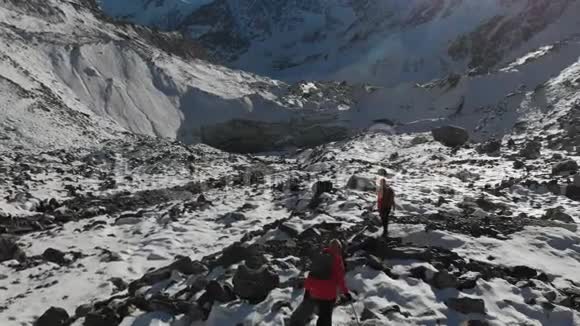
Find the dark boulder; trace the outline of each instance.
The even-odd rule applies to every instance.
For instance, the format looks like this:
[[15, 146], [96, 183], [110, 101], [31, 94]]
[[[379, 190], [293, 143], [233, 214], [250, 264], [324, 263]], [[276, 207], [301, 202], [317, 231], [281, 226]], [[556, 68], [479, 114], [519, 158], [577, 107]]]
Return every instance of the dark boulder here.
[[445, 270], [444, 270], [437, 272], [434, 276], [431, 282], [431, 283], [435, 288], [440, 289], [453, 288], [457, 288], [458, 284], [458, 281], [456, 277]]
[[562, 161], [557, 163], [552, 166], [552, 174], [554, 175], [562, 173], [567, 173], [569, 174], [578, 171], [578, 164], [576, 161], [572, 160], [565, 160], [567, 161]]
[[55, 307], [51, 307], [35, 322], [35, 326], [66, 326], [70, 324], [69, 321], [70, 317], [66, 310], [59, 308]]
[[240, 262], [246, 260], [251, 257], [260, 255], [264, 249], [259, 245], [251, 245], [244, 243], [237, 242], [228, 247], [224, 249], [221, 256], [214, 262], [208, 267], [212, 268], [218, 266], [227, 267]]
[[77, 318], [84, 317], [90, 313], [93, 309], [92, 305], [90, 304], [85, 304], [78, 306], [75, 310], [75, 315]]
[[257, 303], [263, 301], [273, 289], [279, 285], [279, 276], [268, 268], [265, 265], [258, 269], [251, 269], [244, 264], [240, 265], [235, 274], [233, 280], [234, 290], [235, 294], [241, 298], [249, 301], [252, 303]]
[[14, 238], [7, 236], [0, 235], [0, 262], [3, 262], [9, 260], [15, 259], [22, 262], [26, 259], [26, 255], [24, 253], [19, 247], [16, 242]]
[[491, 139], [484, 142], [477, 147], [477, 151], [480, 153], [491, 154], [498, 153], [501, 149], [501, 140], [495, 139]]
[[560, 206], [559, 207], [547, 209], [547, 210], [543, 218], [549, 220], [553, 220], [562, 222], [567, 223], [575, 223], [574, 219], [569, 214], [565, 213], [564, 207]]
[[85, 317], [84, 326], [115, 326], [119, 325], [122, 320], [120, 316], [112, 309], [108, 307], [107, 307], [95, 312], [95, 311], [88, 313]]
[[432, 132], [433, 138], [444, 145], [450, 147], [456, 147], [464, 145], [469, 139], [469, 134], [466, 129], [460, 127], [454, 126], [449, 125], [433, 129]]
[[193, 261], [188, 257], [181, 257], [170, 265], [150, 272], [146, 274], [140, 279], [129, 284], [129, 294], [133, 296], [136, 290], [143, 286], [150, 285], [169, 278], [174, 270], [187, 275], [195, 275], [207, 273], [208, 269], [204, 264], [198, 261]]
[[246, 220], [247, 218], [243, 213], [239, 212], [231, 212], [224, 215], [216, 220], [219, 224], [220, 223], [227, 225], [231, 225], [234, 223]]
[[525, 167], [525, 163], [519, 160], [515, 160], [513, 164], [513, 168], [517, 170], [522, 169]]
[[315, 197], [319, 196], [324, 193], [328, 193], [332, 192], [333, 188], [333, 185], [331, 181], [318, 181], [312, 185], [312, 191]]
[[486, 309], [485, 308], [485, 303], [482, 299], [478, 299], [463, 297], [465, 298], [452, 298], [448, 299], [445, 303], [449, 308], [461, 313], [466, 314], [476, 313], [479, 314], [485, 314]]
[[352, 175], [349, 179], [347, 183], [347, 188], [354, 190], [367, 191], [376, 191], [376, 185], [375, 181], [369, 178], [364, 177], [356, 175]]
[[48, 248], [43, 252], [42, 257], [46, 260], [50, 262], [55, 263], [62, 266], [70, 264], [70, 260], [66, 258], [66, 254], [63, 252], [59, 250], [52, 248]]
[[567, 185], [566, 188], [565, 192], [565, 196], [573, 200], [580, 201], [580, 186], [576, 185]]
[[202, 319], [207, 319], [215, 302], [225, 303], [230, 302], [236, 299], [236, 296], [232, 287], [228, 284], [223, 285], [216, 281], [212, 279], [205, 288], [205, 292], [198, 298], [196, 302], [202, 313]]
[[542, 146], [540, 142], [534, 141], [530, 141], [525, 144], [524, 148], [521, 149], [519, 153], [523, 158], [528, 159], [537, 159], [541, 157], [541, 152]]
[[537, 271], [529, 267], [525, 266], [516, 266], [509, 269], [510, 276], [511, 276], [518, 279], [525, 280], [533, 278], [537, 276]]

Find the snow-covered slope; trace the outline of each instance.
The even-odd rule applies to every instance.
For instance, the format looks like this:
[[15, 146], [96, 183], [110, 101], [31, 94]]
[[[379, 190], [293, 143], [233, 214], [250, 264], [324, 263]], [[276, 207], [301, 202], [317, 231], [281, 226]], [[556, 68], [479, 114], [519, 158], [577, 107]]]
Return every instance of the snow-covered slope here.
[[[23, 144], [43, 146], [71, 145], [77, 141], [80, 146], [90, 139], [107, 138], [111, 132], [84, 126], [90, 124], [108, 124], [117, 131], [127, 130], [135, 133], [179, 139], [188, 142], [203, 140], [212, 144], [212, 139], [204, 138], [202, 127], [225, 123], [235, 119], [256, 120], [270, 123], [283, 122], [305, 115], [304, 111], [322, 110], [337, 111], [337, 105], [323, 105], [332, 102], [348, 103], [350, 99], [292, 100], [293, 87], [281, 82], [211, 64], [198, 58], [203, 56], [203, 49], [191, 42], [184, 41], [177, 34], [159, 34], [144, 28], [110, 22], [102, 16], [92, 1], [65, 1], [61, 0], [21, 2], [4, 0], [0, 4], [0, 41], [7, 45], [0, 50], [0, 76], [2, 83], [2, 123], [7, 125], [1, 142], [8, 144], [19, 141]], [[32, 136], [40, 129], [45, 129], [46, 139]], [[283, 144], [288, 141], [279, 136], [276, 141]], [[41, 106], [39, 114], [32, 113], [36, 106]]]
[[[579, 161], [579, 154], [568, 149], [554, 148], [549, 144], [566, 131], [539, 132], [554, 122], [550, 119], [534, 124], [535, 130], [504, 136], [497, 152], [484, 155], [471, 146], [455, 149], [444, 147], [426, 134], [406, 135], [372, 132], [348, 140], [290, 154], [254, 157], [228, 154], [201, 145], [191, 146], [148, 138], [108, 142], [95, 148], [52, 151], [32, 155], [15, 152], [0, 157], [0, 190], [9, 196], [0, 200], [0, 228], [18, 237], [19, 253], [0, 263], [0, 323], [7, 326], [30, 325], [51, 306], [59, 306], [72, 316], [72, 325], [144, 326], [237, 325], [281, 325], [301, 300], [301, 284], [310, 252], [332, 237], [344, 238], [348, 243], [347, 284], [357, 294], [354, 308], [366, 324], [429, 325], [479, 325], [531, 324], [536, 325], [577, 325], [580, 321], [578, 270], [580, 266], [579, 202], [565, 196], [577, 184], [568, 184], [571, 173], [552, 174], [552, 166], [565, 158]], [[384, 167], [398, 198], [389, 241], [375, 240], [380, 233], [373, 189], [377, 170]], [[237, 279], [244, 264], [260, 271], [246, 277], [255, 296], [252, 300], [216, 294], [215, 285], [205, 288], [208, 281], [234, 285], [234, 295], [246, 295]], [[355, 325], [350, 305], [339, 305], [335, 312], [334, 325]], [[519, 152], [532, 138], [542, 146], [540, 158], [528, 159]], [[318, 180], [331, 181], [334, 189], [315, 197], [310, 187]], [[364, 187], [347, 186], [356, 174]], [[571, 108], [561, 112], [580, 116], [580, 110]], [[0, 251], [4, 256], [6, 246], [3, 242]]]
[[[368, 0], [361, 1], [343, 0], [324, 1], [318, 0], [277, 1], [265, 0], [249, 1], [229, 0], [216, 0], [193, 11], [177, 28], [196, 39], [232, 66], [277, 78], [294, 80], [309, 79], [329, 79], [368, 82], [389, 86], [408, 81], [424, 82], [452, 72], [461, 74], [469, 70], [484, 73], [549, 41], [559, 40], [580, 32], [576, 15], [580, 8], [578, 2], [570, 0], [516, 0], [512, 1], [424, 0], [400, 1]], [[103, 0], [104, 9], [118, 1]], [[158, 23], [162, 28], [172, 28], [166, 24]], [[143, 15], [151, 12], [145, 8]], [[107, 11], [114, 15], [116, 11]]]

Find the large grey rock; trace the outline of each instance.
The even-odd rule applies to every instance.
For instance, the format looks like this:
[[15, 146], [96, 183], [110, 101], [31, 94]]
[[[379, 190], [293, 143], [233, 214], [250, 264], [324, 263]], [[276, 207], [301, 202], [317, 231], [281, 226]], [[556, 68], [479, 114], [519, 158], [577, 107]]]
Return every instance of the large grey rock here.
[[448, 307], [458, 312], [465, 314], [477, 313], [478, 314], [485, 314], [485, 302], [481, 299], [476, 299], [464, 297], [465, 298], [452, 298], [448, 299], [445, 303]]
[[457, 278], [445, 270], [441, 271], [440, 271], [435, 274], [432, 280], [432, 284], [435, 288], [442, 289], [451, 288], [455, 288], [458, 286], [458, 282]]
[[559, 207], [547, 209], [546, 214], [545, 212], [544, 218], [550, 220], [554, 220], [563, 222], [568, 223], [574, 223], [574, 220], [569, 214], [565, 213], [565, 209], [561, 206], [559, 206]]
[[69, 325], [69, 321], [70, 317], [66, 310], [59, 308], [55, 307], [51, 307], [35, 322], [34, 326], [65, 326]]
[[235, 274], [233, 279], [234, 291], [236, 295], [243, 299], [248, 300], [252, 303], [257, 303], [263, 301], [273, 289], [277, 287], [279, 283], [279, 276], [268, 268], [265, 265], [258, 269], [251, 269], [244, 264], [240, 265]]
[[168, 266], [160, 268], [146, 274], [140, 279], [129, 284], [129, 294], [132, 295], [141, 287], [147, 285], [151, 285], [163, 280], [170, 278], [173, 271], [177, 271], [183, 274], [189, 275], [198, 274], [204, 274], [208, 272], [208, 268], [202, 263], [198, 261], [193, 261], [188, 257], [182, 257]]
[[7, 236], [0, 236], [0, 262], [15, 259], [21, 261], [25, 260], [26, 256], [23, 251], [19, 247], [14, 238]]
[[366, 191], [376, 191], [376, 185], [375, 181], [369, 178], [364, 177], [356, 175], [352, 175], [354, 176], [351, 176], [347, 183], [347, 188], [355, 190]]
[[469, 133], [463, 128], [455, 126], [448, 125], [448, 126], [439, 127], [432, 130], [432, 134], [435, 140], [441, 143], [446, 146], [451, 147], [455, 147], [460, 146], [466, 143], [469, 139]]
[[43, 252], [42, 257], [48, 261], [62, 266], [68, 264], [72, 261], [66, 258], [66, 254], [63, 252], [59, 250], [52, 248], [48, 248]]
[[580, 186], [572, 184], [566, 186], [565, 193], [566, 197], [571, 198], [569, 199], [580, 201]]
[[552, 174], [569, 173], [578, 171], [579, 166], [577, 162], [573, 160], [566, 160], [557, 163], [553, 165], [552, 170]]
[[524, 148], [521, 149], [519, 153], [523, 158], [528, 159], [537, 159], [541, 156], [541, 152], [542, 146], [540, 142], [534, 141], [530, 141], [525, 144]]
[[331, 181], [318, 181], [313, 184], [312, 189], [314, 196], [319, 196], [324, 193], [328, 193], [332, 191], [333, 189], [333, 185]]

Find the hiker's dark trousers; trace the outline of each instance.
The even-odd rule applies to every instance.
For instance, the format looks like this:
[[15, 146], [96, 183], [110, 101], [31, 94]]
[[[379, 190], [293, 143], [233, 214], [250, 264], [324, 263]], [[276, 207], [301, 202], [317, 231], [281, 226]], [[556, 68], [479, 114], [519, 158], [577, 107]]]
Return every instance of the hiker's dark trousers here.
[[389, 219], [392, 207], [391, 209], [391, 207], [381, 210], [379, 213], [381, 220], [383, 228], [383, 235], [388, 235], [388, 229]]
[[316, 324], [318, 326], [332, 326], [332, 317], [335, 301], [336, 300], [331, 301], [312, 299], [307, 291], [305, 291], [304, 298], [302, 302], [293, 313], [290, 320], [290, 326], [306, 326], [316, 311], [318, 309], [318, 320]]

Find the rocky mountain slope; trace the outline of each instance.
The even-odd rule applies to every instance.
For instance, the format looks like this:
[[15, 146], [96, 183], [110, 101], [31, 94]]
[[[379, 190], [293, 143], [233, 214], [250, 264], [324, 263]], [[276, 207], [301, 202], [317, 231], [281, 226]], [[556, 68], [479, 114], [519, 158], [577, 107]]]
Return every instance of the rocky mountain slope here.
[[[399, 324], [494, 325], [524, 324], [575, 325], [580, 322], [578, 269], [580, 264], [577, 163], [579, 154], [553, 144], [564, 144], [571, 134], [562, 129], [545, 132], [554, 121], [533, 122], [533, 130], [514, 134], [487, 145], [467, 144], [457, 148], [445, 147], [430, 134], [394, 135], [378, 130], [348, 140], [280, 156], [250, 156], [224, 153], [202, 145], [190, 146], [140, 137], [122, 142], [112, 141], [91, 149], [49, 151], [38, 154], [4, 153], [0, 166], [3, 194], [1, 228], [13, 236], [2, 235], [0, 274], [1, 321], [3, 325], [30, 325], [39, 317], [38, 325], [281, 325], [300, 301], [301, 283], [311, 252], [333, 236], [348, 242], [348, 286], [357, 293], [354, 308], [367, 325]], [[374, 202], [375, 177], [378, 169], [385, 169], [398, 197], [390, 241], [376, 239], [380, 233]], [[336, 325], [355, 325], [350, 305], [340, 305], [335, 314]], [[331, 182], [322, 193], [313, 192], [317, 181]], [[578, 107], [568, 109], [566, 121], [580, 115]]]
[[[204, 141], [211, 144], [222, 142], [204, 136], [203, 127], [210, 128], [209, 135], [216, 125], [234, 120], [260, 121], [264, 123], [288, 123], [293, 119], [306, 119], [320, 112], [329, 113], [337, 112], [340, 104], [347, 105], [354, 101], [331, 83], [329, 92], [322, 97], [302, 98], [300, 85], [292, 85], [220, 66], [198, 59], [204, 57], [204, 50], [194, 43], [185, 42], [176, 34], [160, 34], [145, 28], [112, 22], [102, 15], [93, 1], [67, 1], [59, 0], [26, 2], [5, 0], [0, 3], [0, 39], [3, 44], [0, 76], [3, 106], [0, 112], [2, 131], [0, 143], [9, 144], [16, 142], [38, 146], [89, 145], [104, 139], [122, 136], [123, 131], [160, 137], [176, 138], [186, 142]], [[279, 136], [276, 140], [277, 145], [316, 145], [322, 142], [316, 139], [294, 140]], [[319, 119], [315, 123], [325, 122], [335, 125], [336, 119]], [[228, 139], [238, 139], [237, 130], [228, 130], [232, 134]], [[312, 123], [301, 123], [302, 128], [310, 128]], [[37, 137], [38, 130], [42, 130], [46, 137]], [[266, 144], [259, 149], [268, 149]]]
[[[91, 0], [0, 1], [0, 116], [0, 326], [125, 326], [282, 325], [301, 300], [302, 284], [312, 253], [333, 237], [347, 243], [347, 283], [356, 295], [353, 305], [339, 303], [334, 314], [336, 325], [404, 325], [580, 325], [580, 234], [578, 230], [580, 191], [580, 69], [578, 21], [572, 17], [578, 1], [331, 1], [217, 1], [213, 2], [129, 1], [118, 7], [124, 17], [169, 28], [160, 17], [169, 17], [190, 33], [199, 33], [199, 43], [186, 41], [177, 33], [164, 33], [108, 19]], [[294, 59], [317, 52], [311, 44], [336, 51], [342, 71], [319, 58], [278, 69], [281, 77], [350, 75], [353, 80], [370, 78], [383, 86], [335, 81], [285, 82], [204, 61], [216, 53], [251, 68], [257, 61], [243, 61], [254, 55], [268, 75], [273, 76], [270, 63], [284, 51]], [[385, 172], [398, 197], [389, 239], [381, 239], [374, 194], [379, 173]], [[400, 58], [368, 71], [356, 67], [382, 57], [386, 48]], [[444, 56], [417, 64], [408, 49], [419, 49]], [[280, 49], [281, 30], [300, 41]], [[372, 53], [378, 56], [367, 62], [357, 54]], [[282, 52], [260, 56], [265, 48]], [[424, 38], [427, 30], [438, 36]]]
[[[200, 42], [215, 55], [231, 66], [286, 80], [317, 79], [347, 80], [353, 82], [369, 82], [385, 86], [392, 86], [405, 81], [424, 82], [451, 73], [485, 73], [550, 41], [560, 40], [579, 32], [576, 14], [580, 9], [577, 0], [519, 0], [511, 1], [423, 0], [401, 1], [368, 0], [364, 1], [338, 0], [331, 1], [311, 0], [283, 1], [260, 0], [254, 1], [216, 0], [199, 7], [200, 3], [186, 4], [188, 16], [179, 18], [168, 25], [163, 23], [176, 15], [159, 13], [159, 18], [153, 24], [163, 29], [178, 30]], [[140, 22], [161, 8], [172, 7], [176, 1], [160, 1], [155, 9], [146, 1], [139, 1], [141, 9], [136, 6], [128, 19]], [[119, 1], [100, 0], [108, 14], [116, 15], [117, 11], [107, 9]], [[179, 26], [173, 26], [177, 20]]]

